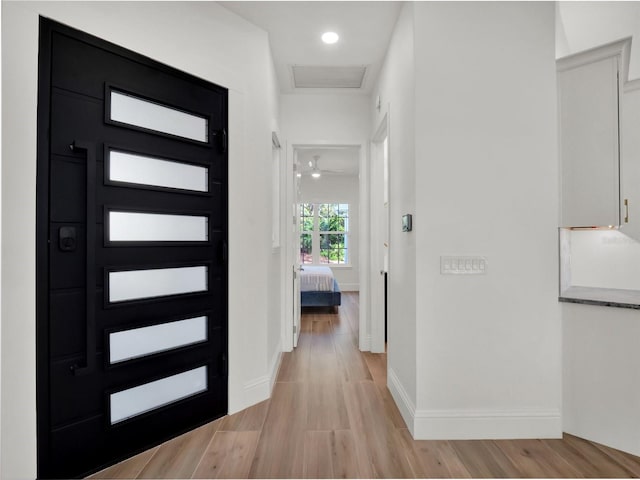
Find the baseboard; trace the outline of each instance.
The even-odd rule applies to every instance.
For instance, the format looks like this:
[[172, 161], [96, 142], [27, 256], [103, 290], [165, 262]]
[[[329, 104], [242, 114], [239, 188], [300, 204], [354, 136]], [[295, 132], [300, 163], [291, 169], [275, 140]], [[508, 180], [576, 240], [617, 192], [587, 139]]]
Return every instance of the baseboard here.
[[282, 358], [282, 345], [278, 344], [277, 348], [276, 348], [271, 360], [269, 372], [269, 395], [270, 397], [272, 392], [276, 381], [280, 366]]
[[248, 407], [270, 398], [272, 390], [276, 380], [282, 356], [281, 345], [278, 345], [271, 360], [268, 374], [257, 378], [244, 384], [244, 402]]
[[413, 435], [416, 440], [462, 440], [485, 439], [518, 439], [541, 438], [562, 438], [561, 414], [559, 410], [521, 410], [499, 411], [490, 410], [482, 411], [447, 410], [417, 410], [415, 414]]
[[340, 283], [340, 290], [343, 292], [359, 292], [360, 288], [359, 287], [359, 283]]
[[392, 368], [388, 368], [387, 375], [387, 386], [399, 410], [404, 421], [412, 435], [415, 439], [414, 430], [415, 406], [413, 402], [399, 379]]
[[392, 368], [388, 368], [388, 387], [403, 418], [414, 439], [419, 440], [447, 440], [504, 439], [553, 438], [562, 438], [562, 426], [560, 410], [517, 410], [499, 411], [495, 410], [479, 411], [455, 410], [416, 410], [415, 405]]
[[359, 342], [359, 350], [362, 351], [371, 351], [371, 336], [369, 335], [360, 335]]

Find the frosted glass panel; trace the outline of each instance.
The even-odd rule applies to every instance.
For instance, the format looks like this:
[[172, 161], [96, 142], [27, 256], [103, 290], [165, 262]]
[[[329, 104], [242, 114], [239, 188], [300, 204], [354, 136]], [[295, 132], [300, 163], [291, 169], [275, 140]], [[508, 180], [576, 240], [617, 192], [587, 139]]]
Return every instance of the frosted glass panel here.
[[108, 239], [113, 242], [122, 241], [208, 241], [208, 217], [204, 216], [181, 215], [146, 213], [109, 211], [109, 226]]
[[208, 120], [204, 118], [126, 94], [111, 90], [111, 107], [110, 116], [111, 120], [120, 122], [160, 132], [202, 142], [208, 142]]
[[109, 334], [110, 362], [112, 364], [184, 346], [202, 342], [207, 340], [207, 316], [193, 318], [113, 333]]
[[205, 291], [207, 290], [207, 266], [202, 266], [188, 267], [109, 272], [109, 299], [110, 303], [132, 300]]
[[111, 150], [109, 150], [109, 167], [108, 178], [113, 181], [123, 182], [144, 185], [181, 189], [202, 192], [208, 192], [208, 172], [207, 168], [140, 155]]
[[110, 419], [112, 425], [122, 421], [207, 390], [207, 366], [202, 367], [158, 380], [110, 395], [111, 404]]

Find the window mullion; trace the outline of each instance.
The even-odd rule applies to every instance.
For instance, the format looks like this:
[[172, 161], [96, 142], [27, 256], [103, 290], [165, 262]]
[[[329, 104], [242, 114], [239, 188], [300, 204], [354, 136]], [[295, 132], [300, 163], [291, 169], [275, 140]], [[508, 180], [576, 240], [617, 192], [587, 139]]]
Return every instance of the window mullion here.
[[319, 224], [319, 204], [314, 204], [314, 223], [312, 239], [312, 244], [313, 264], [320, 264], [320, 247]]

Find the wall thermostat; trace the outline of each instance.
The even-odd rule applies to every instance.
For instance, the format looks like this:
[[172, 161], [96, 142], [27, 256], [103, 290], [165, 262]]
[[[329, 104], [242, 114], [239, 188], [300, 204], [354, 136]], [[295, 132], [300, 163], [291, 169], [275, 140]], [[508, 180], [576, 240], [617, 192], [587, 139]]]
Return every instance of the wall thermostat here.
[[402, 230], [403, 232], [407, 232], [412, 231], [412, 215], [410, 214], [406, 214], [402, 216]]

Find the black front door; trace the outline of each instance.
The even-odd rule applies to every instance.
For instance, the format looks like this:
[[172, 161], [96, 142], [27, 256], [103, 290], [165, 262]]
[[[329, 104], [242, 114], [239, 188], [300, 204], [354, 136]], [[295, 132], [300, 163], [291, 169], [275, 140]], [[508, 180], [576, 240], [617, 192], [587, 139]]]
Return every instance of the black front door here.
[[68, 478], [90, 473], [227, 413], [227, 152], [227, 90], [76, 30], [41, 18], [39, 71], [37, 233], [37, 315], [38, 475], [42, 478]]

